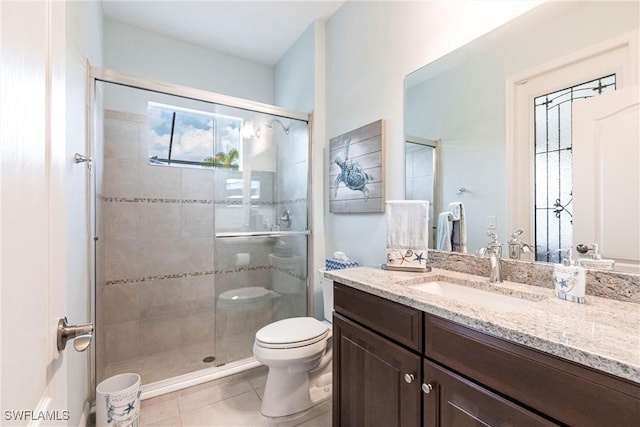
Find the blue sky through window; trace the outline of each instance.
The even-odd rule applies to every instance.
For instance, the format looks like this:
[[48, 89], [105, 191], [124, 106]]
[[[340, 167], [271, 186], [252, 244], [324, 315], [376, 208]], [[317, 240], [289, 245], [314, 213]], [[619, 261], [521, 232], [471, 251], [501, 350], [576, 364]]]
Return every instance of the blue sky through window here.
[[[171, 161], [178, 160], [192, 162], [202, 162], [207, 158], [212, 157], [221, 152], [228, 153], [232, 148], [241, 151], [241, 141], [240, 130], [244, 121], [240, 118], [149, 102], [148, 106], [149, 128], [149, 157], [156, 157], [160, 159], [168, 159], [173, 124], [173, 142], [171, 146]], [[175, 112], [175, 123], [172, 122]]]

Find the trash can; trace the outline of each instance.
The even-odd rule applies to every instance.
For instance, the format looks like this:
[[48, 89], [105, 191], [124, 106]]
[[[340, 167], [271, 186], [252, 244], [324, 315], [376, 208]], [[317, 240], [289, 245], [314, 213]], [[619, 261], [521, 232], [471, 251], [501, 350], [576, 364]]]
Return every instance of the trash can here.
[[137, 427], [139, 423], [140, 408], [141, 380], [140, 375], [133, 373], [125, 373], [113, 376], [101, 382], [96, 388], [96, 427]]

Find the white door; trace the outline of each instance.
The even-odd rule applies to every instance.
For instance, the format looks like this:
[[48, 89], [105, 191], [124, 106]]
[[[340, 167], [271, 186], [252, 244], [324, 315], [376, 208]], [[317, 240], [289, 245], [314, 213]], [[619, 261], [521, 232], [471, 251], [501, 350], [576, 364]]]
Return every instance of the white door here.
[[[638, 32], [634, 31], [539, 66], [509, 78], [506, 83], [507, 137], [507, 234], [521, 227], [524, 231], [521, 237], [523, 241], [534, 243], [536, 234], [535, 225], [535, 202], [534, 155], [535, 141], [534, 98], [556, 91], [606, 76], [616, 75], [616, 90], [638, 85], [638, 51], [637, 46]], [[575, 205], [576, 195], [573, 196], [575, 217], [583, 214]], [[580, 242], [574, 239], [573, 246]], [[573, 169], [580, 167], [574, 164]]]
[[573, 179], [574, 209], [582, 214], [574, 216], [574, 244], [585, 244], [598, 243], [603, 258], [616, 259], [616, 268], [640, 272], [640, 125], [639, 88], [636, 86], [576, 102], [573, 106]]
[[67, 293], [64, 230], [65, 202], [55, 198], [60, 194], [66, 160], [59, 147], [64, 147], [65, 127], [65, 101], [64, 66], [53, 52], [55, 42], [64, 28], [64, 21], [56, 23], [57, 16], [64, 8], [48, 1], [27, 2], [21, 1], [0, 1], [0, 243], [0, 295], [1, 357], [0, 382], [1, 425], [68, 425], [70, 417], [67, 399], [67, 356], [56, 349], [56, 330], [58, 318], [65, 315]]

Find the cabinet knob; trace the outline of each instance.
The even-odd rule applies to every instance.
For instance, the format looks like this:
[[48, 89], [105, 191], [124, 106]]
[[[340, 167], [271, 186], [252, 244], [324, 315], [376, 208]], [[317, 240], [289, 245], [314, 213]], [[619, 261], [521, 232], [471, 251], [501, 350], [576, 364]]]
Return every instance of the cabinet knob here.
[[422, 387], [422, 391], [426, 394], [428, 394], [433, 390], [433, 386], [429, 383], [423, 383], [421, 389]]
[[415, 376], [414, 373], [406, 373], [404, 376], [404, 378], [405, 382], [410, 384], [415, 380]]

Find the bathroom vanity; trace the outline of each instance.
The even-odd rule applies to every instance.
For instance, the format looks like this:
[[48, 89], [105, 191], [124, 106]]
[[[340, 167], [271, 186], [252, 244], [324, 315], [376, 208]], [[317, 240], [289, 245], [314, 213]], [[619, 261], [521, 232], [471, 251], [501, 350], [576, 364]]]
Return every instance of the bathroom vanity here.
[[[435, 269], [429, 273], [390, 272], [367, 267], [327, 272], [326, 276], [334, 281], [334, 364], [333, 425], [436, 426], [492, 425], [533, 426], [553, 425], [634, 426], [640, 421], [640, 305], [591, 296], [584, 305], [558, 300], [550, 289], [510, 282], [490, 286], [484, 277]], [[480, 292], [473, 303], [448, 293], [446, 282]], [[435, 291], [429, 287], [434, 283], [442, 283], [443, 288]], [[526, 301], [523, 305], [509, 303], [510, 299]], [[494, 303], [504, 297], [508, 303], [502, 305]]]

